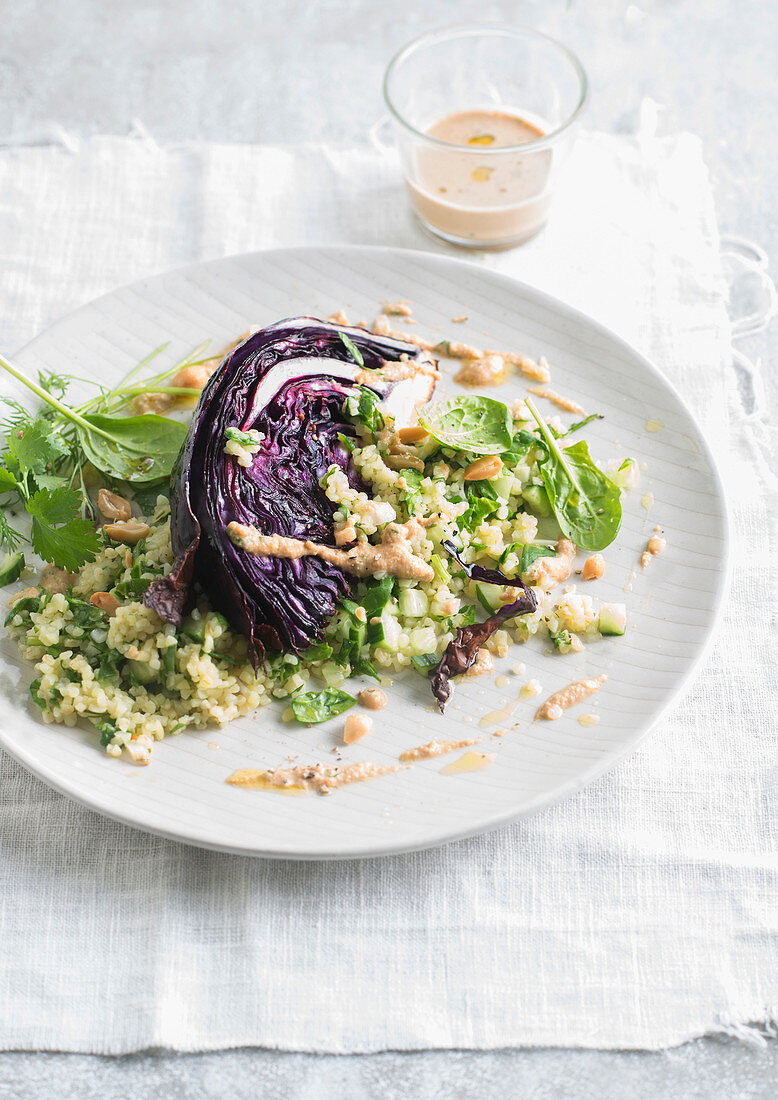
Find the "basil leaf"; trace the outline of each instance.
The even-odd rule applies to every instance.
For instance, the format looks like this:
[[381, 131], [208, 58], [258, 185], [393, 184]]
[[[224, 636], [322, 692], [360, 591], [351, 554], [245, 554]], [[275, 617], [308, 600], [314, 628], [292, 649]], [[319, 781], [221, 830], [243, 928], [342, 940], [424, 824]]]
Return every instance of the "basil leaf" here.
[[342, 342], [355, 362], [361, 367], [364, 367], [364, 359], [362, 353], [347, 334], [341, 331], [338, 334]]
[[319, 692], [305, 693], [297, 696], [292, 700], [291, 708], [297, 721], [304, 724], [315, 724], [323, 722], [342, 713], [356, 705], [357, 699], [345, 692], [331, 687]]
[[509, 449], [512, 441], [511, 427], [512, 422], [508, 407], [503, 403], [485, 396], [460, 396], [422, 409], [419, 415], [419, 422], [440, 444], [459, 450], [480, 454], [499, 454]]
[[600, 551], [612, 543], [621, 525], [622, 511], [619, 488], [592, 462], [585, 440], [565, 449], [559, 447], [531, 399], [527, 398], [526, 403], [536, 421], [548, 448], [548, 458], [539, 461], [539, 468], [552, 508], [563, 534], [583, 550]]

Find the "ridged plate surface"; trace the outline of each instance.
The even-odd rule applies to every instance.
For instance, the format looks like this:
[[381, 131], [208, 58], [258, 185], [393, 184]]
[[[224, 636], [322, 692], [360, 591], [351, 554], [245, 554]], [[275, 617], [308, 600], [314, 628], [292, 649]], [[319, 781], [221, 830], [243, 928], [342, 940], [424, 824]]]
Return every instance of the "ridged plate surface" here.
[[[31, 669], [6, 637], [1, 642], [0, 744], [45, 782], [93, 809], [123, 822], [182, 841], [247, 854], [301, 858], [330, 858], [382, 854], [424, 847], [491, 828], [571, 794], [631, 751], [680, 692], [701, 657], [715, 625], [726, 573], [727, 527], [722, 490], [711, 455], [688, 409], [664, 377], [635, 350], [585, 316], [525, 285], [457, 259], [395, 249], [330, 247], [254, 253], [187, 267], [119, 289], [68, 316], [33, 341], [16, 358], [22, 367], [117, 380], [152, 349], [169, 340], [165, 361], [172, 363], [205, 338], [217, 348], [249, 326], [303, 313], [322, 317], [342, 307], [352, 321], [371, 321], [384, 301], [408, 297], [424, 329], [480, 345], [547, 357], [553, 368], [553, 387], [606, 416], [585, 430], [595, 459], [632, 456], [645, 466], [639, 491], [626, 495], [623, 529], [616, 544], [606, 551], [607, 575], [584, 590], [602, 599], [628, 602], [627, 635], [587, 645], [583, 654], [557, 656], [544, 641], [531, 641], [500, 663], [502, 673], [521, 660], [527, 670], [502, 689], [486, 676], [460, 685], [445, 719], [433, 711], [427, 686], [415, 673], [395, 678], [390, 703], [365, 740], [342, 751], [343, 761], [397, 762], [398, 752], [434, 738], [485, 737], [482, 749], [496, 755], [485, 770], [453, 776], [440, 774], [448, 756], [325, 796], [288, 797], [230, 787], [224, 780], [237, 767], [278, 765], [290, 754], [303, 763], [334, 760], [343, 720], [310, 729], [284, 725], [275, 706], [219, 730], [185, 733], [155, 745], [151, 767], [140, 768], [104, 755], [90, 729], [45, 726], [27, 698]], [[524, 681], [539, 678], [546, 694], [573, 680], [602, 672], [610, 677], [595, 706], [601, 723], [583, 728], [577, 720], [581, 707], [555, 722], [533, 722], [537, 699], [518, 704], [505, 736], [493, 740], [478, 727], [479, 718], [515, 696]], [[665, 529], [668, 549], [624, 591], [655, 522]], [[494, 394], [510, 401], [526, 392], [516, 380]], [[451, 318], [466, 312], [468, 323], [452, 326]], [[655, 500], [648, 511], [640, 501], [649, 492]], [[648, 420], [660, 422], [661, 431], [646, 431]]]

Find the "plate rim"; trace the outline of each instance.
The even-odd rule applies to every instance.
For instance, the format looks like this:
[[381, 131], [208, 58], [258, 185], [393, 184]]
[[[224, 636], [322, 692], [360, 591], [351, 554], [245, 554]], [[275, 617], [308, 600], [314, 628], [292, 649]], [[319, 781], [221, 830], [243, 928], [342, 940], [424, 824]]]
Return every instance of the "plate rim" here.
[[542, 800], [518, 811], [503, 811], [483, 824], [432, 835], [423, 841], [397, 844], [371, 842], [370, 848], [334, 852], [289, 850], [221, 844], [191, 830], [176, 831], [148, 824], [128, 814], [109, 809], [95, 797], [75, 793], [34, 755], [25, 753], [20, 746], [8, 744], [4, 727], [0, 727], [0, 747], [49, 788], [93, 812], [130, 828], [194, 847], [253, 858], [320, 862], [385, 857], [429, 849], [483, 834], [534, 815], [565, 800], [619, 765], [642, 745], [673, 706], [685, 696], [718, 635], [731, 583], [731, 517], [723, 481], [714, 453], [692, 410], [671, 379], [654, 363], [626, 339], [590, 315], [551, 294], [505, 272], [479, 266], [473, 259], [420, 249], [408, 249], [390, 245], [312, 244], [252, 250], [179, 265], [120, 284], [62, 315], [12, 354], [15, 359], [24, 358], [43, 339], [105, 299], [134, 287], [233, 261], [311, 254], [381, 254], [454, 266], [505, 282], [554, 313], [562, 312], [575, 323], [581, 323], [631, 356], [670, 393], [696, 429], [721, 509], [721, 582], [710, 607], [711, 621], [698, 651], [681, 678], [645, 729], [616, 752], [565, 782], [550, 796], [537, 796]]

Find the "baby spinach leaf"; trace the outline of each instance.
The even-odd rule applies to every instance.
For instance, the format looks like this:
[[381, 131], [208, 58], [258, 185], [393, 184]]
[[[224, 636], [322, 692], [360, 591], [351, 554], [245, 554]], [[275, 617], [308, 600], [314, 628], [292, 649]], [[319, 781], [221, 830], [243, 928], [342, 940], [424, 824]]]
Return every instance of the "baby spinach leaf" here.
[[555, 515], [563, 534], [583, 550], [599, 551], [607, 547], [615, 539], [621, 524], [622, 512], [619, 488], [592, 462], [586, 442], [581, 441], [570, 447], [561, 449], [530, 398], [526, 403], [537, 423], [548, 449], [548, 458], [539, 461], [540, 472]]
[[291, 708], [298, 722], [306, 724], [316, 724], [325, 721], [346, 711], [356, 704], [357, 700], [346, 692], [331, 687], [319, 692], [305, 693], [297, 696], [292, 700]]
[[187, 435], [187, 429], [182, 423], [154, 414], [146, 414], [129, 417], [118, 417], [99, 414], [88, 414], [81, 418], [87, 425], [78, 424], [79, 441], [86, 455], [96, 468], [112, 476], [134, 483], [144, 483], [169, 477], [174, 463]]
[[459, 396], [425, 408], [419, 413], [419, 422], [439, 442], [445, 446], [477, 454], [499, 454], [509, 449], [512, 441], [511, 428], [512, 423], [509, 411], [506, 404], [485, 396]]

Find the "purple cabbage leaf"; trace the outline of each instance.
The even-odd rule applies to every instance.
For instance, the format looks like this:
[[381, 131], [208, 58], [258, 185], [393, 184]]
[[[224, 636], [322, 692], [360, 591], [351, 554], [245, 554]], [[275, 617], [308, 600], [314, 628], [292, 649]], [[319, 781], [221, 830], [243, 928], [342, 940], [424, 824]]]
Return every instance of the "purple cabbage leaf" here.
[[[353, 488], [363, 489], [346, 444], [356, 431], [343, 409], [348, 398], [370, 390], [380, 399], [380, 408], [395, 417], [399, 427], [414, 407], [430, 399], [436, 376], [434, 359], [416, 346], [364, 331], [302, 317], [282, 321], [256, 332], [228, 355], [205, 386], [171, 479], [171, 531], [176, 561], [172, 572], [147, 588], [143, 601], [165, 620], [179, 625], [196, 581], [236, 630], [247, 636], [251, 658], [257, 665], [265, 649], [302, 651], [311, 645], [350, 589], [347, 575], [339, 568], [310, 555], [293, 560], [251, 554], [233, 545], [225, 531], [230, 521], [253, 526], [261, 531], [334, 546], [334, 503], [329, 500], [319, 482], [333, 463], [343, 470]], [[236, 439], [251, 431], [250, 465], [244, 466], [225, 450], [227, 428]]]
[[503, 586], [512, 586], [521, 589], [521, 594], [512, 602], [505, 605], [482, 622], [459, 628], [444, 652], [442, 659], [429, 673], [431, 688], [442, 714], [452, 694], [451, 677], [465, 674], [476, 660], [478, 650], [501, 625], [513, 617], [534, 612], [537, 607], [537, 600], [532, 590], [518, 577], [510, 579], [498, 570], [463, 562], [460, 552], [451, 540], [446, 540], [441, 544], [458, 563], [470, 579]]

